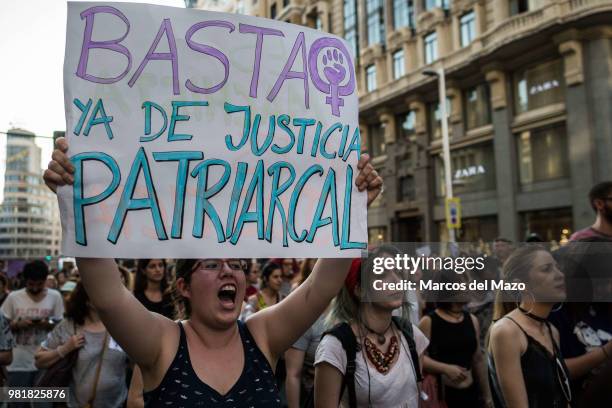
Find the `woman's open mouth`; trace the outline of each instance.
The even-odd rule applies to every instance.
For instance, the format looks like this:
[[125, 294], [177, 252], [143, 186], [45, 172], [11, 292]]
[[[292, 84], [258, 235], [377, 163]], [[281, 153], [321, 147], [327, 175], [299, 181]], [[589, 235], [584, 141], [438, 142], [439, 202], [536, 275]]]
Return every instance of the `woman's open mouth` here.
[[229, 309], [234, 309], [237, 290], [236, 285], [232, 284], [224, 284], [220, 289], [218, 293], [218, 297], [220, 300], [223, 307]]

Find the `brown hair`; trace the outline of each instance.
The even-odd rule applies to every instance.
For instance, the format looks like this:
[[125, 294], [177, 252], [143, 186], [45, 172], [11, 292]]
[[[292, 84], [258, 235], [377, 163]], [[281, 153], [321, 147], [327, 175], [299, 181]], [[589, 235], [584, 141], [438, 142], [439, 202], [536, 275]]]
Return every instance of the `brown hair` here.
[[125, 286], [126, 286], [128, 290], [132, 291], [133, 289], [133, 284], [132, 273], [125, 267], [121, 265], [118, 265], [118, 269], [122, 277], [125, 282]]
[[268, 287], [268, 283], [270, 277], [274, 271], [279, 270], [280, 270], [282, 274], [282, 265], [272, 262], [267, 262], [263, 267], [261, 273], [261, 289]]
[[595, 204], [595, 200], [599, 199], [604, 201], [612, 191], [612, 181], [607, 181], [599, 183], [592, 187], [589, 193], [589, 199], [591, 206], [596, 213], [597, 211]]
[[[536, 254], [541, 251], [547, 251], [541, 245], [529, 244], [516, 249], [508, 258], [504, 264], [502, 270], [502, 278], [506, 281], [510, 281], [517, 280], [525, 283], [529, 282], [529, 274], [533, 265], [533, 261]], [[499, 290], [497, 293], [493, 313], [493, 321], [498, 320], [516, 308], [516, 302], [508, 302], [503, 291]]]
[[[148, 265], [153, 259], [139, 259], [137, 265], [134, 283], [134, 293], [143, 294], [146, 289], [148, 280], [147, 279], [145, 271]], [[160, 287], [162, 294], [166, 292], [169, 286], [168, 279], [167, 275], [168, 271], [167, 265], [165, 259], [161, 259], [164, 269], [164, 276], [161, 282]]]
[[316, 264], [316, 259], [310, 258], [305, 258], [302, 262], [301, 267], [300, 265], [299, 280], [298, 285], [300, 285], [309, 277], [312, 272], [314, 264], [314, 262], [312, 267], [311, 265], [311, 261], [315, 261]]
[[80, 326], [84, 325], [86, 317], [90, 314], [90, 308], [88, 304], [89, 298], [81, 282], [78, 282], [76, 286], [69, 296], [66, 302], [66, 306], [65, 317], [72, 320], [75, 323]]

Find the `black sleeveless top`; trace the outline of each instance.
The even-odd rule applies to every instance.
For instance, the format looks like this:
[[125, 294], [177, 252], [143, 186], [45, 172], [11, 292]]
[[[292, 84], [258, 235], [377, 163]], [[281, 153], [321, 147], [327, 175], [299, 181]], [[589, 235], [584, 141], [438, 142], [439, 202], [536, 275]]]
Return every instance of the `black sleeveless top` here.
[[431, 358], [444, 363], [456, 365], [467, 369], [471, 369], [473, 357], [477, 347], [477, 343], [476, 332], [470, 314], [463, 311], [463, 321], [455, 323], [446, 321], [434, 311], [429, 314], [432, 321], [431, 328], [431, 337], [428, 352]]
[[557, 359], [561, 365], [566, 377], [568, 372], [562, 357], [561, 357], [554, 340], [550, 326], [548, 326], [552, 341], [555, 355], [551, 355], [549, 351], [538, 341], [529, 335], [515, 320], [508, 316], [504, 317], [516, 324], [526, 337], [527, 341], [527, 347], [521, 358], [521, 367], [527, 394], [529, 408], [566, 408], [568, 403], [561, 387], [558, 376]]
[[239, 378], [227, 394], [222, 395], [199, 379], [192, 366], [188, 350], [185, 331], [182, 324], [178, 322], [180, 330], [180, 338], [178, 350], [160, 385], [154, 390], [144, 393], [145, 407], [238, 407], [277, 408], [281, 406], [278, 390], [274, 374], [267, 360], [255, 342], [245, 323], [239, 320], [238, 325], [244, 351], [244, 368]]

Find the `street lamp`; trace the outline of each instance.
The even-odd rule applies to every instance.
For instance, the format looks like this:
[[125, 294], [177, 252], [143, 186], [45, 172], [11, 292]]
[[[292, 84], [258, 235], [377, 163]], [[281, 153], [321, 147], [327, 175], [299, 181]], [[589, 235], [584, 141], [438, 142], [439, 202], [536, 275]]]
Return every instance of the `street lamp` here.
[[[440, 107], [442, 135], [443, 156], [445, 179], [446, 200], [447, 200], [453, 197], [451, 174], [450, 149], [449, 144], [448, 121], [447, 102], [445, 79], [445, 72], [443, 67], [436, 70], [427, 69], [422, 72], [424, 75], [438, 78], [439, 103]], [[455, 241], [455, 229], [447, 225], [448, 229], [449, 242], [454, 243]]]

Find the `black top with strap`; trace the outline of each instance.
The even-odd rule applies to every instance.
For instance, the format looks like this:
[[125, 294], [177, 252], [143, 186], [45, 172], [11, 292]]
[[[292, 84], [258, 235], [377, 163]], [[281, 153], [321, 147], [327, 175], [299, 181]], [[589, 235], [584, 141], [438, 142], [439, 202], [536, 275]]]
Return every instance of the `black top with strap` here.
[[456, 365], [471, 370], [473, 357], [478, 345], [477, 336], [475, 328], [471, 317], [469, 313], [463, 311], [463, 319], [459, 322], [450, 322], [445, 320], [437, 314], [434, 309], [429, 315], [431, 319], [431, 337], [428, 349], [428, 353], [431, 358], [444, 363]]
[[[529, 408], [564, 408], [569, 405], [560, 383], [565, 379], [559, 378], [559, 370], [563, 369], [565, 378], [567, 378], [567, 369], [552, 335], [550, 323], [546, 322], [553, 346], [554, 355], [544, 346], [525, 331], [522, 326], [509, 316], [503, 316], [515, 324], [527, 338], [527, 348], [521, 356], [521, 368], [527, 395]], [[506, 406], [501, 392], [501, 387], [496, 375], [494, 359], [489, 354], [489, 372], [492, 391], [496, 408], [502, 408]], [[562, 367], [557, 367], [558, 363]]]
[[[323, 334], [322, 338], [328, 334], [332, 335], [340, 341], [346, 353], [347, 359], [347, 364], [341, 388], [340, 399], [346, 386], [348, 394], [350, 408], [357, 408], [357, 403], [355, 385], [356, 355], [359, 348], [356, 338], [349, 324], [345, 322], [338, 325]], [[415, 370], [416, 380], [419, 384], [422, 380], [419, 357], [416, 348], [412, 325], [409, 321], [404, 320], [394, 316], [392, 319], [394, 323], [403, 334], [408, 344], [410, 355]]]
[[160, 385], [152, 391], [144, 393], [145, 407], [239, 407], [276, 408], [280, 407], [279, 391], [276, 384], [274, 373], [268, 361], [257, 345], [245, 323], [237, 321], [244, 352], [244, 368], [238, 380], [225, 395], [221, 395], [211, 387], [200, 380], [192, 366], [187, 345], [187, 339], [183, 325], [179, 322], [180, 337], [178, 350]]

